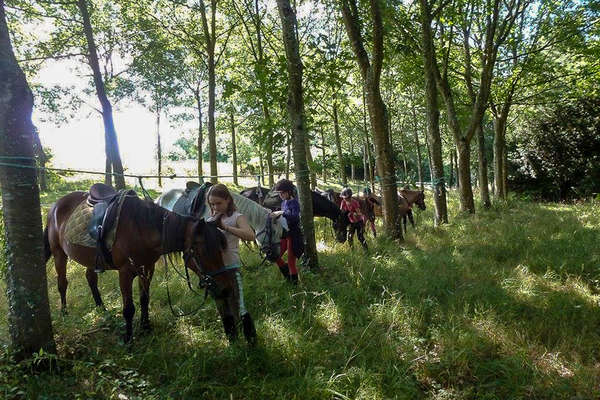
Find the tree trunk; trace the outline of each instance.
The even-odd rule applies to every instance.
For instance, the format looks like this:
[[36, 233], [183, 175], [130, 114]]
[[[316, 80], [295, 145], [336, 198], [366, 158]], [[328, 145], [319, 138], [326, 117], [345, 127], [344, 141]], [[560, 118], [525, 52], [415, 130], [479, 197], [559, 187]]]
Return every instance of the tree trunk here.
[[325, 184], [327, 183], [327, 179], [326, 158], [325, 136], [324, 130], [325, 129], [321, 129], [321, 137], [322, 157], [322, 174], [323, 180]]
[[45, 266], [40, 203], [33, 148], [34, 144], [34, 129], [31, 119], [33, 97], [24, 75], [18, 64], [13, 52], [5, 16], [4, 0], [0, 1], [0, 158], [23, 167], [0, 166], [0, 184], [6, 244], [6, 291], [8, 306], [8, 325], [11, 345], [18, 361], [30, 356], [41, 349], [50, 353], [56, 353], [53, 335], [47, 289], [46, 266]]
[[195, 93], [198, 116], [198, 126], [197, 149], [198, 158], [197, 161], [197, 169], [200, 181], [203, 181], [203, 137], [202, 114], [202, 106], [200, 94], [198, 88]]
[[104, 123], [105, 133], [106, 154], [111, 163], [114, 174], [115, 185], [117, 189], [125, 189], [125, 184], [117, 137], [114, 124], [111, 104], [106, 94], [104, 83], [100, 69], [95, 41], [94, 40], [92, 27], [88, 11], [86, 0], [78, 0], [78, 5], [82, 18], [83, 26], [88, 49], [88, 60], [93, 73], [93, 77], [97, 95], [102, 108], [102, 114]]
[[318, 261], [315, 237], [312, 203], [312, 194], [310, 188], [306, 150], [306, 138], [302, 81], [302, 62], [300, 57], [298, 39], [296, 32], [296, 16], [288, 0], [277, 0], [282, 27], [283, 38], [285, 47], [289, 80], [288, 96], [288, 111], [291, 124], [293, 139], [294, 164], [301, 209], [301, 222], [303, 230], [305, 243], [305, 255], [307, 267], [314, 268], [318, 267]]
[[[105, 162], [105, 178], [104, 183], [109, 186], [112, 186], [112, 164], [110, 158], [106, 155]], [[107, 148], [110, 146], [105, 142], [105, 148]]]
[[449, 185], [448, 183], [449, 188], [452, 188], [454, 185], [454, 155], [452, 151], [449, 153], [450, 157], [450, 162], [449, 181]]
[[[345, 166], [342, 149], [341, 140], [339, 129], [338, 110], [337, 102], [334, 100], [333, 107], [333, 114], [334, 130], [338, 160], [339, 176], [342, 185], [347, 186], [347, 179], [345, 171]], [[351, 178], [354, 179], [353, 173]]]
[[264, 177], [265, 176], [264, 171], [264, 162], [262, 152], [263, 151], [259, 149], [259, 167], [260, 175], [259, 180], [260, 184], [264, 186], [265, 182]]
[[508, 115], [507, 108], [503, 107], [499, 114], [494, 115], [494, 142], [493, 146], [494, 166], [495, 194], [497, 199], [502, 200], [506, 200], [506, 180], [504, 164], [506, 143], [505, 145], [506, 122]]
[[371, 19], [372, 49], [370, 58], [364, 47], [358, 8], [355, 0], [343, 0], [341, 5], [344, 23], [357, 62], [360, 69], [365, 91], [366, 101], [368, 108], [376, 155], [375, 159], [380, 180], [383, 197], [383, 210], [386, 233], [393, 239], [403, 239], [402, 231], [399, 218], [398, 201], [394, 161], [390, 143], [386, 111], [386, 107], [381, 96], [380, 87], [380, 79], [383, 62], [384, 40], [383, 22], [379, 0], [369, 0], [369, 6]]
[[403, 132], [401, 132], [399, 136], [401, 154], [403, 162], [403, 182], [406, 182], [408, 173], [407, 166], [407, 162], [406, 153], [403, 140]]
[[45, 170], [47, 161], [48, 161], [39, 137], [38, 129], [34, 126], [34, 132], [33, 136], [34, 144], [34, 153], [36, 156], [39, 169], [37, 175], [39, 182], [40, 191], [47, 191], [47, 171]]
[[157, 143], [157, 152], [158, 174], [158, 186], [162, 188], [162, 150], [161, 146], [160, 125], [160, 108], [157, 107], [156, 114], [156, 121]]
[[488, 166], [485, 151], [485, 139], [483, 129], [483, 124], [480, 125], [476, 134], [478, 139], [478, 151], [479, 173], [479, 185], [481, 201], [484, 208], [488, 209], [491, 206], [489, 193], [488, 174]]
[[287, 130], [286, 133], [286, 179], [288, 179], [289, 181], [290, 175], [290, 171], [291, 151], [291, 134], [289, 130]]
[[471, 179], [470, 158], [470, 146], [468, 141], [460, 139], [457, 145], [458, 155], [458, 174], [459, 188], [460, 210], [464, 212], [474, 213], [474, 204]]
[[211, 177], [210, 180], [213, 184], [218, 182], [217, 152], [216, 139], [215, 112], [215, 91], [216, 87], [215, 80], [215, 70], [214, 47], [209, 46], [210, 48], [208, 58], [208, 79], [209, 83], [208, 86], [209, 90], [208, 105], [208, 130], [209, 144], [210, 166], [210, 173]]
[[306, 159], [307, 159], [310, 172], [310, 186], [313, 191], [317, 185], [317, 176], [315, 171], [314, 170], [314, 162], [311, 151], [310, 150], [310, 142], [308, 136], [309, 135], [306, 135], [305, 142], [305, 149]]
[[365, 171], [366, 176], [365, 181], [369, 182], [372, 191], [374, 192], [374, 180], [375, 174], [372, 167], [370, 147], [367, 122], [367, 105], [365, 89], [363, 84], [363, 120], [365, 148], [364, 155], [364, 161], [366, 166]]
[[235, 129], [235, 125], [233, 108], [230, 113], [231, 133], [232, 153], [233, 175], [233, 183], [238, 186], [238, 176], [237, 157], [236, 136]]
[[423, 190], [423, 180], [422, 162], [422, 158], [419, 139], [418, 132], [418, 128], [416, 112], [414, 105], [412, 108], [413, 121], [413, 125], [414, 137], [417, 154], [417, 169], [420, 186], [421, 190]]

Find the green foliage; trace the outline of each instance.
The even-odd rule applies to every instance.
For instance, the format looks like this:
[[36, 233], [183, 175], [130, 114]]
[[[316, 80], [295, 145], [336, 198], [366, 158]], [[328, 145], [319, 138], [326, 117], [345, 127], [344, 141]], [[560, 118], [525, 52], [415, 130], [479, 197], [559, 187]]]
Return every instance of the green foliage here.
[[600, 192], [600, 117], [600, 98], [590, 97], [567, 103], [560, 103], [548, 109], [542, 109], [531, 122], [515, 152], [519, 159], [515, 160], [520, 168], [514, 172], [513, 182], [520, 190], [535, 193], [544, 198], [560, 200], [585, 197]]

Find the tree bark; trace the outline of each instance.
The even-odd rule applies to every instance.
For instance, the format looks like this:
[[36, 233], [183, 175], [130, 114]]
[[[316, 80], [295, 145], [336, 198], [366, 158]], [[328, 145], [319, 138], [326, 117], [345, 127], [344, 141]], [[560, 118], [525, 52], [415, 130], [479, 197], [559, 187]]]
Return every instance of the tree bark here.
[[286, 133], [286, 179], [288, 179], [289, 181], [290, 175], [290, 171], [291, 151], [291, 134], [289, 130], [287, 130]]
[[339, 176], [341, 182], [345, 187], [347, 184], [347, 177], [345, 171], [345, 166], [342, 149], [341, 140], [339, 129], [338, 108], [337, 102], [334, 99], [333, 108], [333, 113], [334, 131], [336, 144], [336, 148], [338, 160]]
[[112, 110], [112, 106], [106, 94], [105, 87], [99, 65], [97, 50], [93, 35], [92, 27], [87, 5], [86, 0], [78, 0], [77, 4], [81, 14], [83, 22], [83, 26], [87, 44], [88, 52], [88, 60], [93, 73], [93, 78], [96, 90], [97, 96], [101, 105], [105, 131], [105, 136], [106, 154], [111, 163], [114, 175], [115, 185], [117, 189], [125, 189], [125, 182], [123, 174], [123, 169], [116, 132], [114, 125]]
[[325, 136], [324, 129], [321, 128], [321, 137], [322, 157], [322, 174], [323, 180], [325, 184], [327, 183], [327, 179], [326, 158]]
[[421, 190], [423, 190], [423, 183], [424, 177], [423, 179], [422, 162], [422, 158], [419, 139], [418, 132], [418, 126], [416, 112], [414, 105], [413, 104], [412, 110], [413, 120], [413, 124], [414, 138], [417, 154], [417, 169], [420, 187]]
[[216, 34], [216, 14], [217, 0], [210, 0], [211, 8], [210, 6], [211, 17], [209, 30], [209, 23], [206, 14], [206, 9], [204, 0], [200, 0], [200, 7], [204, 37], [206, 45], [207, 59], [208, 83], [208, 132], [209, 144], [210, 166], [210, 179], [212, 183], [217, 183], [218, 177], [216, 137], [215, 114], [216, 84], [215, 69], [216, 65], [215, 58]]
[[463, 138], [457, 142], [458, 158], [457, 162], [458, 166], [459, 198], [461, 206], [461, 211], [465, 211], [470, 213], [474, 213], [474, 203], [471, 178], [470, 159], [470, 146], [468, 141]]
[[47, 191], [47, 171], [45, 170], [47, 161], [48, 161], [39, 137], [38, 129], [34, 126], [34, 133], [33, 137], [34, 143], [34, 153], [37, 159], [37, 163], [40, 168], [37, 175], [38, 176], [40, 191]]
[[312, 193], [310, 189], [309, 174], [309, 169], [306, 152], [306, 137], [302, 80], [302, 62], [300, 56], [298, 38], [296, 31], [296, 15], [290, 4], [289, 0], [276, 0], [282, 25], [283, 39], [286, 53], [288, 76], [288, 112], [291, 124], [293, 140], [294, 165], [301, 209], [301, 221], [305, 243], [305, 257], [307, 266], [311, 268], [318, 268], [318, 263], [313, 216], [312, 199]]
[[491, 207], [489, 192], [488, 167], [487, 160], [485, 152], [485, 139], [483, 129], [483, 124], [480, 125], [476, 134], [478, 139], [478, 148], [479, 178], [479, 182], [480, 196], [483, 207], [487, 209]]
[[399, 218], [398, 201], [394, 160], [392, 154], [387, 126], [386, 106], [383, 101], [380, 90], [380, 79], [383, 60], [383, 36], [384, 36], [382, 15], [379, 0], [369, 0], [369, 6], [372, 25], [372, 49], [370, 58], [364, 47], [364, 42], [361, 32], [361, 24], [357, 5], [355, 0], [342, 0], [341, 8], [346, 29], [357, 62], [359, 66], [366, 93], [365, 95], [368, 107], [376, 154], [376, 163], [380, 179], [383, 197], [383, 210], [386, 233], [393, 239], [403, 239]]
[[41, 349], [50, 353], [56, 352], [53, 336], [47, 289], [47, 282], [43, 240], [39, 191], [35, 166], [34, 140], [34, 129], [31, 119], [33, 96], [22, 71], [18, 64], [13, 52], [8, 30], [4, 6], [4, 0], [0, 0], [0, 155], [2, 161], [19, 166], [0, 166], [0, 183], [5, 231], [7, 264], [6, 277], [6, 292], [8, 304], [8, 325], [11, 345], [15, 352], [17, 361], [30, 356]]
[[425, 79], [425, 94], [427, 121], [427, 140], [429, 144], [431, 156], [431, 171], [432, 183], [434, 194], [434, 203], [435, 213], [434, 222], [436, 226], [449, 222], [448, 221], [446, 191], [444, 180], [444, 170], [442, 154], [442, 143], [440, 131], [439, 120], [440, 114], [438, 100], [438, 95], [434, 73], [435, 53], [433, 42], [431, 27], [432, 17], [430, 10], [425, 0], [421, 0], [421, 26]]
[[[313, 191], [317, 185], [317, 176], [313, 166], [314, 166], [314, 162], [311, 151], [310, 150], [310, 141], [308, 135], [306, 135], [305, 139], [305, 150], [306, 158], [308, 162], [310, 173], [310, 186]], [[306, 134], [306, 130], [305, 133]]]
[[233, 108], [230, 113], [231, 133], [232, 153], [233, 175], [233, 183], [238, 186], [238, 176], [237, 157], [236, 136], [235, 129], [235, 125]]
[[[198, 126], [197, 149], [198, 158], [197, 161], [197, 169], [199, 177], [203, 176], [203, 137], [202, 114], [202, 104], [200, 95], [199, 88], [196, 88], [195, 96], [198, 115]], [[201, 182], [204, 178], [200, 178]]]
[[156, 114], [156, 121], [157, 143], [157, 148], [158, 182], [158, 186], [162, 188], [162, 150], [161, 146], [160, 125], [160, 112], [161, 112], [159, 107], [157, 107]]
[[506, 191], [505, 159], [506, 146], [505, 142], [506, 126], [509, 108], [506, 103], [499, 112], [494, 114], [494, 142], [493, 146], [494, 166], [495, 195], [498, 200], [506, 200]]

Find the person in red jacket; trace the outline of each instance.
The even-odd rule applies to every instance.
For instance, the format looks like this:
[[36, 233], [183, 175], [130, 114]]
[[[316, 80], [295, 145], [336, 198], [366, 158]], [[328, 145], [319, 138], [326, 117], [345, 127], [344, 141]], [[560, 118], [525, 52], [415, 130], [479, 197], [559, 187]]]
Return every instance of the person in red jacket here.
[[352, 197], [352, 190], [349, 188], [344, 188], [339, 196], [342, 198], [340, 209], [347, 212], [350, 225], [350, 230], [348, 234], [348, 240], [350, 247], [352, 247], [354, 234], [356, 232], [359, 240], [365, 251], [368, 250], [366, 241], [364, 237], [365, 217], [361, 212], [360, 205], [358, 201]]

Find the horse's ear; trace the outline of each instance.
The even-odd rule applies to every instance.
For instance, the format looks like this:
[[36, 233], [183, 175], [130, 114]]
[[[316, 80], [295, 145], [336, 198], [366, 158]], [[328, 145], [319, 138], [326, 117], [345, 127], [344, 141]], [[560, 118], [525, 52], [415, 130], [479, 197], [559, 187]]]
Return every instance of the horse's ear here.
[[189, 190], [193, 190], [200, 187], [201, 185], [199, 183], [192, 181], [188, 181], [186, 184], [186, 189]]

